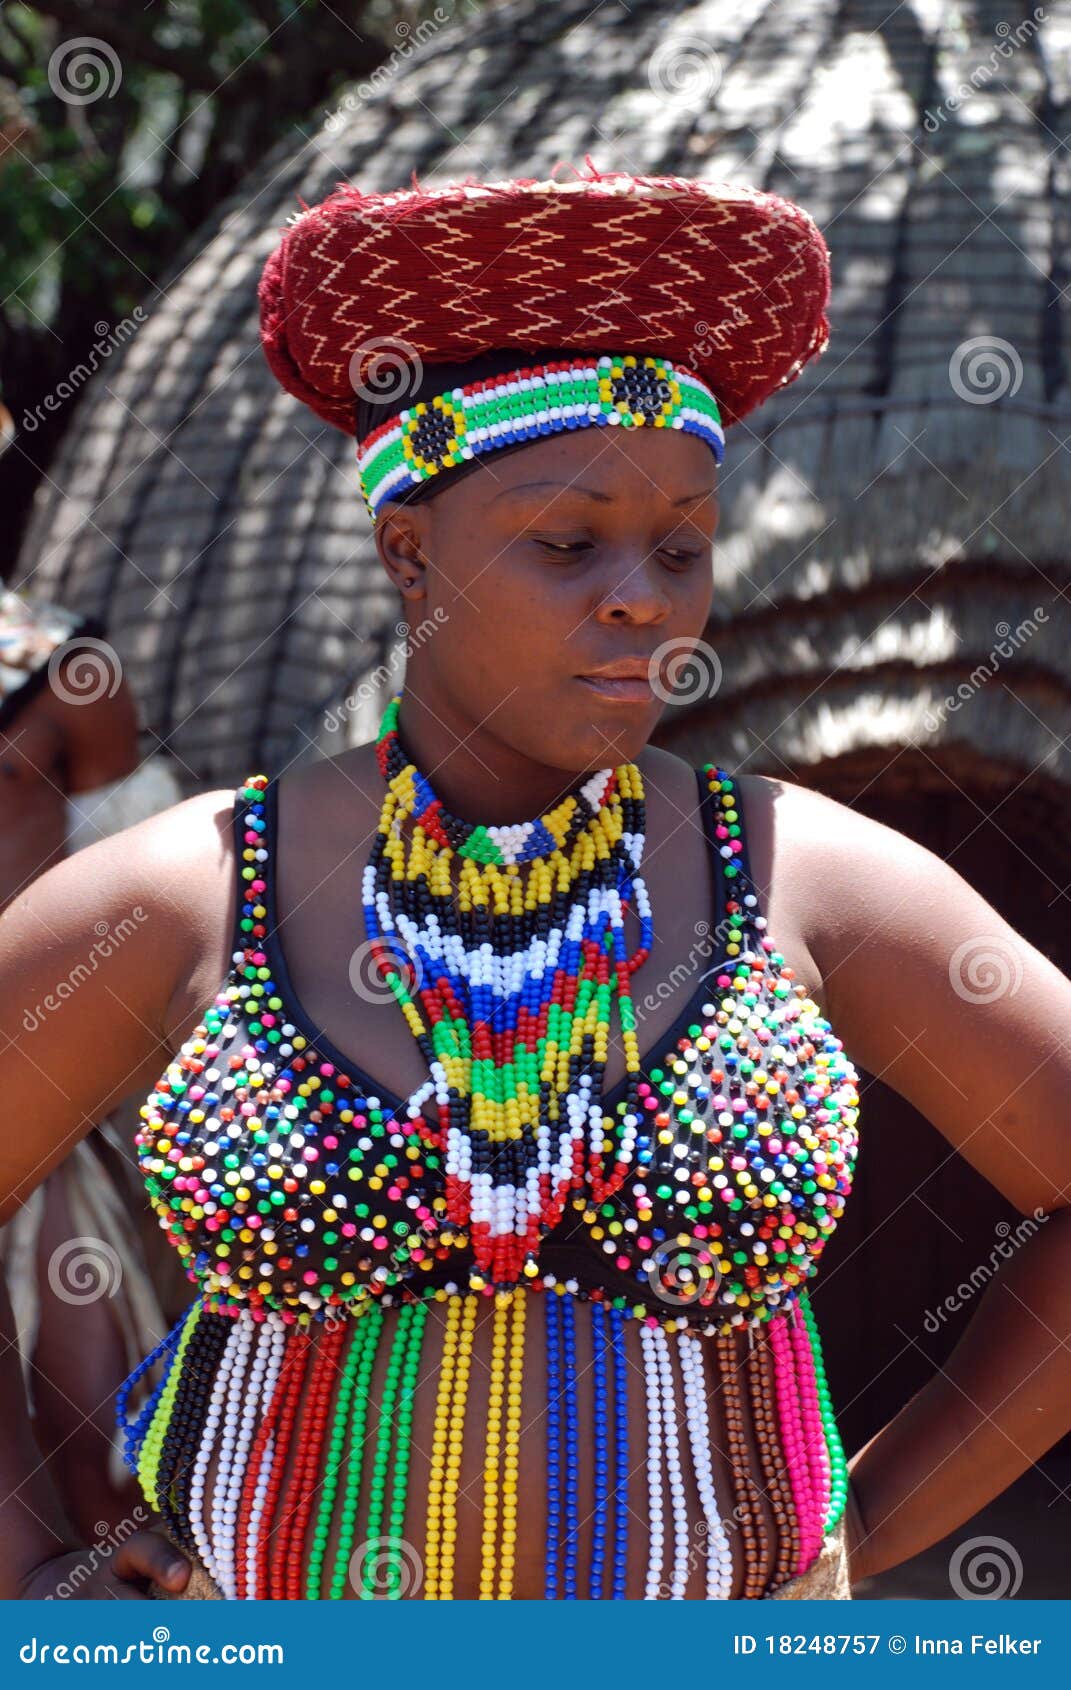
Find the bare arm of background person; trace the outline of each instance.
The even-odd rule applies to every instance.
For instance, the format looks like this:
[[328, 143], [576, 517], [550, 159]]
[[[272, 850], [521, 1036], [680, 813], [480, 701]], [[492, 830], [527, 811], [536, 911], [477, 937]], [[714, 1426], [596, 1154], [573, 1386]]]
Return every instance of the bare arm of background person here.
[[[58, 863], [26, 888], [0, 916], [0, 1088], [5, 1123], [0, 1131], [0, 1222], [5, 1221], [87, 1131], [132, 1091], [149, 1092], [197, 1018], [178, 1025], [172, 1011], [199, 960], [210, 972], [218, 944], [205, 903], [190, 893], [210, 874], [214, 847], [223, 863], [231, 797], [208, 794], [193, 798]], [[4, 1346], [3, 1433], [0, 1437], [0, 1577], [0, 1596], [40, 1594], [62, 1582], [72, 1541], [63, 1508], [39, 1462], [29, 1425], [6, 1296], [0, 1338]], [[176, 1554], [158, 1533], [140, 1532], [125, 1541], [102, 1573], [76, 1591], [79, 1596], [139, 1595], [136, 1579], [157, 1576]], [[185, 1562], [173, 1588], [181, 1588], [187, 1576]]]
[[0, 798], [5, 806], [0, 834], [0, 908], [65, 854], [66, 796], [85, 793], [129, 774], [138, 764], [136, 703], [124, 680], [115, 692], [80, 700], [74, 678], [78, 664], [76, 653], [61, 662], [55, 682], [42, 687], [16, 712], [6, 731], [0, 731]]
[[104, 1560], [88, 1551], [78, 1536], [42, 1462], [26, 1408], [21, 1367], [7, 1288], [0, 1274], [0, 1401], [3, 1405], [0, 1445], [0, 1482], [5, 1500], [0, 1516], [0, 1599], [33, 1598], [69, 1594], [80, 1599], [137, 1599], [144, 1595], [143, 1584], [150, 1579], [173, 1591], [181, 1591], [188, 1579], [188, 1565], [160, 1533], [146, 1529], [130, 1533]]
[[[137, 712], [133, 696], [109, 647], [106, 662], [77, 638], [46, 684], [32, 692], [0, 734], [0, 910], [68, 851], [68, 797], [100, 793], [138, 768]], [[37, 1273], [33, 1296], [38, 1318], [27, 1340], [33, 1359], [33, 1424], [36, 1440], [69, 1502], [75, 1525], [96, 1539], [109, 1527], [127, 1521], [140, 1496], [131, 1474], [118, 1484], [108, 1450], [112, 1435], [111, 1396], [129, 1368], [123, 1324], [110, 1297], [82, 1301], [72, 1324], [71, 1308], [52, 1279], [50, 1249], [74, 1236], [63, 1172], [46, 1184], [36, 1235]], [[97, 837], [117, 829], [106, 820], [111, 805], [91, 796], [87, 813], [99, 819]], [[130, 1215], [131, 1238], [137, 1234], [136, 1216]], [[0, 1243], [0, 1257], [6, 1257], [10, 1239]]]

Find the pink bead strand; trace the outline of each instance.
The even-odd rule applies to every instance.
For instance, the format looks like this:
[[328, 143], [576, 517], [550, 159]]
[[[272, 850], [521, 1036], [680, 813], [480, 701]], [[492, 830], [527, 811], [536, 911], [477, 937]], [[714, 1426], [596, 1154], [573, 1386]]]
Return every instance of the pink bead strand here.
[[797, 1381], [791, 1345], [786, 1328], [786, 1317], [780, 1313], [769, 1322], [769, 1332], [774, 1364], [779, 1425], [798, 1523], [800, 1545], [795, 1574], [803, 1572], [810, 1563], [816, 1548], [815, 1520], [816, 1509], [803, 1439]]
[[793, 1347], [805, 1432], [804, 1447], [810, 1468], [812, 1488], [819, 1520], [820, 1542], [831, 1497], [831, 1465], [819, 1400], [816, 1375], [809, 1335], [794, 1302], [789, 1317], [790, 1340]]

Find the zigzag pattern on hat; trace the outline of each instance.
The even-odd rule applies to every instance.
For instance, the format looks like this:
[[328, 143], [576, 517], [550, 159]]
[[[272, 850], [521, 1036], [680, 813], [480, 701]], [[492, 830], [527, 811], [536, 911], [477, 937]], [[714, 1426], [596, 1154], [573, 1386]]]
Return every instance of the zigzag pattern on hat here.
[[[380, 195], [343, 183], [321, 203], [296, 214], [264, 268], [259, 290], [262, 339], [267, 360], [282, 385], [335, 427], [355, 433], [355, 386], [387, 342], [411, 364], [462, 361], [499, 346], [624, 345], [655, 351], [696, 374], [716, 392], [724, 426], [734, 423], [795, 377], [829, 342], [830, 253], [812, 217], [791, 201], [744, 185], [685, 178], [599, 173], [588, 159], [589, 172], [570, 180], [461, 181]], [[413, 370], [399, 369], [399, 381], [412, 380]]]

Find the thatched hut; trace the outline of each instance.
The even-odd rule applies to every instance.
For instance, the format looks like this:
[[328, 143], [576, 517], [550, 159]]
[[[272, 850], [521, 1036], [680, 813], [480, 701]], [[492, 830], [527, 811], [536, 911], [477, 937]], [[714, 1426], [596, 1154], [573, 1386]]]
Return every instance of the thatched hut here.
[[[546, 174], [561, 160], [744, 180], [800, 200], [827, 233], [833, 263], [832, 340], [825, 357], [729, 436], [708, 659], [717, 684], [702, 677], [664, 717], [662, 740], [679, 751], [817, 786], [913, 835], [948, 859], [1035, 944], [1071, 966], [1066, 839], [1071, 793], [1067, 511], [1071, 506], [1066, 353], [1070, 156], [1065, 145], [1071, 5], [970, 5], [700, 0], [686, 9], [658, 0], [592, 8], [588, 0], [523, 1], [444, 25], [272, 156], [192, 244], [119, 359], [91, 387], [39, 503], [23, 554], [22, 577], [106, 620], [144, 709], [147, 739], [175, 752], [190, 790], [341, 747], [328, 713], [355, 692], [361, 707], [342, 713], [352, 736], [372, 731], [395, 640], [396, 605], [374, 557], [346, 439], [315, 421], [275, 386], [258, 348], [255, 281], [286, 217], [348, 178], [383, 188], [465, 175]], [[875, 1319], [839, 1349], [833, 1379], [850, 1436], [865, 1435], [929, 1372], [921, 1316], [986, 1251], [1004, 1207], [909, 1107], [874, 1081], [867, 1086], [859, 1196], [817, 1300], [842, 1336], [857, 1314], [860, 1273], [873, 1280]], [[906, 1189], [903, 1147], [932, 1172]], [[930, 1354], [945, 1354], [955, 1333], [943, 1327]]]

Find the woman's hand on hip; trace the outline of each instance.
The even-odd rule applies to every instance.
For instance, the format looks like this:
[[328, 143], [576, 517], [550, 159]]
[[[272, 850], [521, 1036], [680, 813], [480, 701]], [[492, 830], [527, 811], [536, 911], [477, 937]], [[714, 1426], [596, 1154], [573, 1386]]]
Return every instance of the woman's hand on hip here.
[[156, 1584], [173, 1596], [184, 1590], [191, 1573], [190, 1563], [162, 1533], [151, 1529], [140, 1529], [104, 1556], [99, 1549], [88, 1547], [48, 1559], [23, 1577], [18, 1595], [22, 1599], [73, 1599], [127, 1600], [148, 1598], [150, 1582]]

